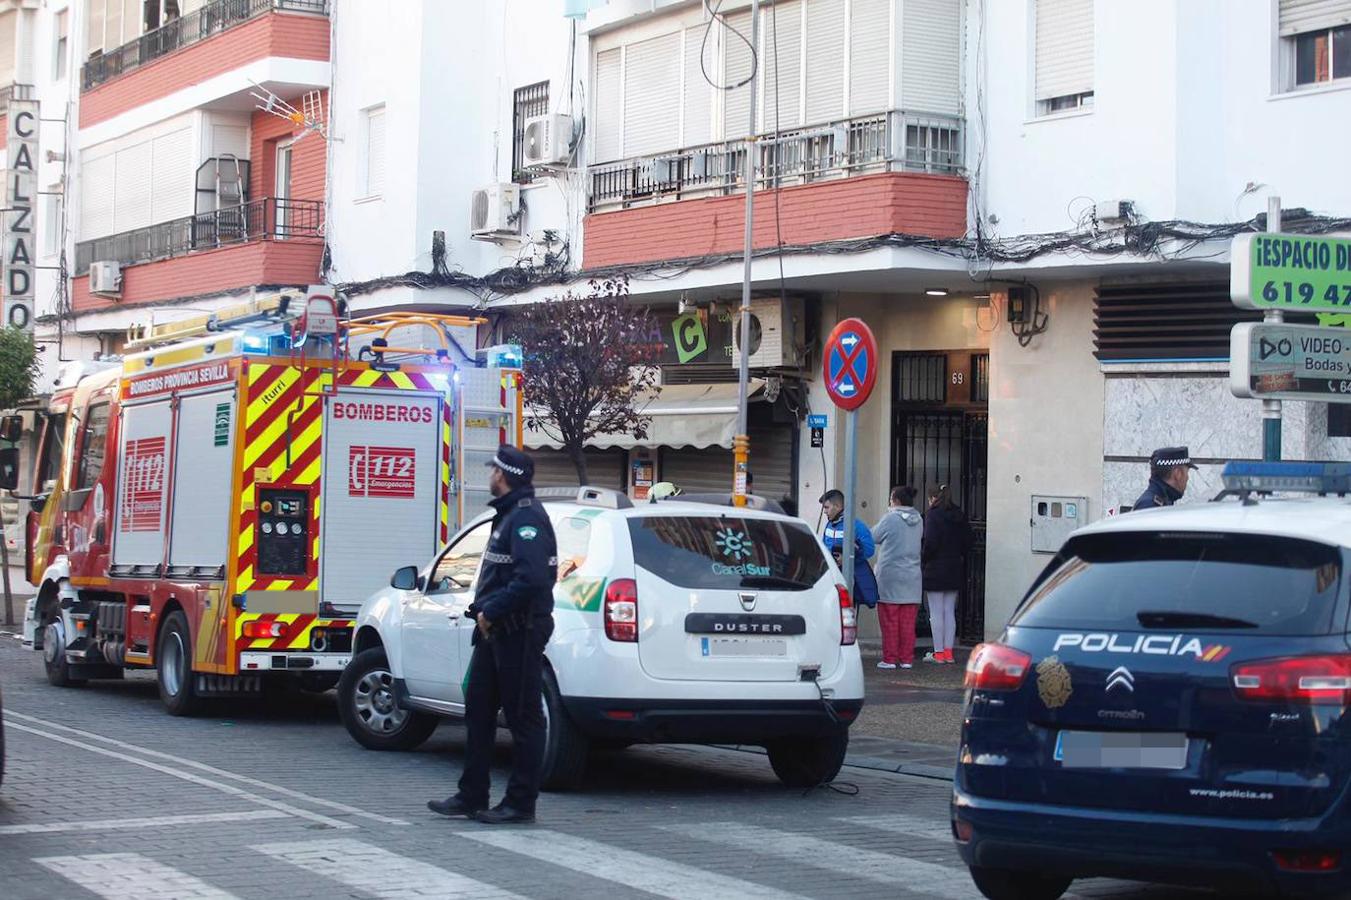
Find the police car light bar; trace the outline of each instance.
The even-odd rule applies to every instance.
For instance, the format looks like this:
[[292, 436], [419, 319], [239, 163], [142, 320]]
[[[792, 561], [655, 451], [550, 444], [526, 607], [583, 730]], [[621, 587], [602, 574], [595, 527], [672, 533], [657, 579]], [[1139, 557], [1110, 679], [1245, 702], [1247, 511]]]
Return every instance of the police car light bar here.
[[1271, 492], [1297, 492], [1327, 494], [1351, 494], [1351, 464], [1342, 463], [1294, 462], [1234, 462], [1227, 463], [1221, 475], [1226, 491]]

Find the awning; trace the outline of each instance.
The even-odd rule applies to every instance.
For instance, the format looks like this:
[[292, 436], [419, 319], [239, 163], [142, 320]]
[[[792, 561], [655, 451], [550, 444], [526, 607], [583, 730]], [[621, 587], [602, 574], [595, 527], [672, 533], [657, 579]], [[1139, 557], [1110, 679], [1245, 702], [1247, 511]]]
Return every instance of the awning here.
[[[641, 412], [649, 421], [646, 437], [639, 439], [630, 434], [613, 434], [599, 435], [587, 442], [586, 446], [600, 449], [646, 447], [687, 447], [702, 448], [716, 446], [731, 449], [736, 431], [738, 406], [738, 384], [677, 385], [664, 386]], [[527, 421], [524, 438], [526, 448], [560, 448], [561, 444], [540, 430], [530, 428]], [[764, 387], [764, 379], [751, 379], [748, 389], [751, 398]]]

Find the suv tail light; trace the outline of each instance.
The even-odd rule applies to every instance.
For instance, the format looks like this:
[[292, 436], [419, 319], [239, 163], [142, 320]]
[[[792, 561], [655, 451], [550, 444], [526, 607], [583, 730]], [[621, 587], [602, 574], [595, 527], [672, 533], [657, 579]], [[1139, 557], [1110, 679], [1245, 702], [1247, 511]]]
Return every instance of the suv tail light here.
[[1241, 699], [1259, 702], [1279, 701], [1306, 704], [1325, 703], [1344, 706], [1351, 705], [1351, 655], [1318, 655], [1258, 661], [1233, 665], [1230, 670], [1232, 682], [1236, 695]]
[[1026, 678], [1032, 659], [1029, 654], [1000, 643], [982, 643], [973, 651], [968, 661], [965, 674], [964, 687], [968, 689], [995, 691], [1010, 691], [1018, 689]]
[[841, 628], [841, 645], [852, 645], [856, 643], [857, 637], [857, 619], [856, 612], [847, 588], [843, 585], [836, 584], [839, 600]]
[[611, 640], [622, 642], [638, 642], [638, 601], [636, 591], [636, 581], [632, 579], [615, 579], [607, 585], [603, 607], [603, 615], [605, 634]]

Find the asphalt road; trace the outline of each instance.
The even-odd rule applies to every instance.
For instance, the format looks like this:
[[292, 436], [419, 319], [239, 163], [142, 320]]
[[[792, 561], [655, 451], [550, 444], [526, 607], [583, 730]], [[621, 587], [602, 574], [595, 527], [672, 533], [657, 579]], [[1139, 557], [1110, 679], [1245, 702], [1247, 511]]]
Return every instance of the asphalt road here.
[[[848, 766], [840, 776], [844, 791], [783, 789], [760, 754], [715, 748], [645, 747], [596, 757], [581, 791], [542, 797], [537, 826], [498, 828], [434, 817], [422, 805], [452, 792], [462, 758], [462, 729], [448, 723], [418, 752], [382, 755], [358, 748], [338, 723], [332, 697], [300, 694], [220, 704], [204, 717], [177, 720], [163, 713], [152, 681], [146, 675], [69, 690], [47, 686], [38, 657], [0, 636], [0, 668], [8, 762], [0, 797], [0, 896], [8, 900], [67, 898], [395, 898], [732, 897], [891, 897], [977, 898], [947, 834], [947, 781]], [[1074, 885], [1078, 896], [1136, 898], [1207, 896], [1096, 880]]]

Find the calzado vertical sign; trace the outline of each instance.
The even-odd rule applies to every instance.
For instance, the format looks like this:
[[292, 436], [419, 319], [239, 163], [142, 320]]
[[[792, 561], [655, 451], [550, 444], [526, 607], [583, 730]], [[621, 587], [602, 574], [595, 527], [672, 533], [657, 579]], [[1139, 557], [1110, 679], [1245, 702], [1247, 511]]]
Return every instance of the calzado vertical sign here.
[[7, 164], [5, 198], [7, 210], [3, 215], [3, 323], [31, 332], [33, 328], [36, 244], [35, 211], [39, 130], [38, 102], [34, 100], [10, 99], [7, 111]]

